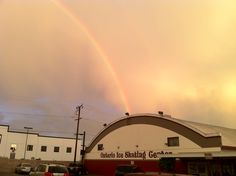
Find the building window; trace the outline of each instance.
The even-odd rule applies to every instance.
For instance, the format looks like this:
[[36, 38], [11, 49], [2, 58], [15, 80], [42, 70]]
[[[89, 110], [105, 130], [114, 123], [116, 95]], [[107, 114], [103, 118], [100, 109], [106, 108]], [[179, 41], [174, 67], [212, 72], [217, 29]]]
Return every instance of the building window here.
[[72, 152], [72, 148], [71, 147], [67, 147], [66, 149], [66, 153], [71, 153]]
[[33, 151], [33, 145], [27, 145], [27, 151]]
[[59, 147], [54, 147], [54, 152], [59, 152]]
[[2, 135], [2, 134], [0, 134], [0, 143], [1, 145]]
[[103, 144], [98, 144], [97, 147], [98, 147], [98, 151], [100, 151], [104, 149]]
[[47, 146], [41, 146], [41, 152], [46, 152], [47, 150]]
[[167, 138], [168, 142], [167, 140], [167, 145], [170, 146], [179, 146], [179, 137], [171, 137]]

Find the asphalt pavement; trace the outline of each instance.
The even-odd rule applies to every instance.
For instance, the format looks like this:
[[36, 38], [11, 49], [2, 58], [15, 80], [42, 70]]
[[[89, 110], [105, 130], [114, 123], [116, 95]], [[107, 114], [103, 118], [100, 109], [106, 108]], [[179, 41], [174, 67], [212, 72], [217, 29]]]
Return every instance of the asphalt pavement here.
[[[7, 172], [1, 172], [0, 170], [0, 176], [30, 176], [26, 174], [19, 174]], [[90, 174], [86, 175], [80, 175], [83, 176], [102, 176], [100, 175], [95, 175]]]

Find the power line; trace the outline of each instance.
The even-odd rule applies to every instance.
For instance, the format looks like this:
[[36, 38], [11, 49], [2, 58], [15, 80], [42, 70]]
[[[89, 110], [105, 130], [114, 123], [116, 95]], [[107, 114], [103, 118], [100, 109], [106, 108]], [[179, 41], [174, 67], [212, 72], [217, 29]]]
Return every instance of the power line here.
[[[0, 103], [3, 103], [7, 101], [24, 101], [33, 102], [35, 104], [59, 105], [66, 105], [70, 106], [76, 103], [72, 102], [74, 101], [69, 101], [65, 102], [65, 101], [58, 103], [58, 101], [56, 101], [46, 97], [47, 96], [35, 97], [29, 96], [25, 96], [13, 94], [8, 94], [7, 96], [5, 95], [0, 95], [0, 98], [4, 99], [6, 101]], [[86, 102], [85, 106], [86, 105], [88, 111], [92, 111], [90, 110], [103, 114], [111, 115], [115, 115], [114, 112], [108, 111], [101, 107], [100, 108], [95, 106], [91, 104], [87, 104]], [[13, 114], [31, 115], [33, 114], [21, 113], [15, 113]], [[61, 116], [59, 115], [50, 115], [50, 114], [47, 116]], [[8, 113], [12, 113], [10, 112], [5, 112]], [[36, 114], [36, 115], [40, 116], [37, 114]], [[44, 115], [43, 113], [42, 116]], [[47, 115], [46, 113], [45, 115]]]
[[[14, 112], [4, 111], [0, 111], [0, 113], [7, 114], [23, 115], [26, 116], [36, 116], [51, 117], [58, 117], [67, 119], [69, 117], [73, 118], [76, 116], [71, 115], [67, 115], [69, 116], [65, 115], [51, 114], [39, 114], [35, 113], [37, 114], [28, 113]], [[101, 121], [89, 118], [83, 118], [83, 120], [92, 121], [102, 124], [106, 123], [108, 122], [102, 121]], [[24, 118], [33, 118], [31, 117], [21, 117]]]
[[58, 103], [58, 101], [54, 101], [49, 99], [50, 98], [46, 98], [46, 96], [36, 97], [22, 96], [10, 94], [9, 94], [6, 96], [0, 95], [1, 98], [4, 99], [4, 102], [9, 101], [20, 101], [31, 102], [40, 104], [44, 103], [42, 104], [47, 104], [51, 103], [49, 104], [60, 105], [64, 105], [73, 104], [72, 102], [64, 103], [62, 102]]
[[[4, 111], [0, 111], [0, 113], [7, 114], [14, 114], [18, 115], [33, 116], [42, 116], [55, 117], [68, 118], [69, 117], [74, 118], [74, 116], [72, 115], [65, 115], [51, 114], [39, 114], [35, 113], [37, 114], [28, 113], [14, 112]], [[27, 118], [26, 116], [25, 118]]]
[[[45, 133], [43, 132], [52, 133], [64, 133], [73, 134], [73, 132], [59, 131], [45, 130], [36, 130], [38, 131], [34, 130], [32, 130], [30, 131], [37, 133], [41, 132]], [[25, 131], [22, 129], [14, 128], [9, 131]]]
[[83, 120], [92, 121], [103, 124], [107, 122], [95, 120], [90, 118], [83, 118]]
[[[36, 130], [38, 131], [34, 130], [31, 130], [31, 132], [36, 133], [55, 133], [68, 134], [75, 135], [73, 131], [69, 132], [65, 131], [59, 131], [45, 130]], [[22, 129], [14, 128], [9, 131], [15, 131], [24, 132], [24, 130]], [[95, 136], [99, 133], [92, 133], [86, 132], [86, 135], [91, 136]]]
[[[47, 104], [62, 105], [66, 105], [70, 106], [71, 105], [75, 103], [71, 101], [65, 102], [65, 101], [58, 103], [58, 101], [52, 100], [51, 100], [45, 96], [36, 97], [28, 96], [24, 96], [13, 94], [10, 94], [6, 95], [0, 95], [0, 98], [4, 99], [4, 102], [9, 101], [22, 101], [31, 102], [39, 104]], [[86, 107], [89, 107], [93, 109], [98, 112], [106, 114], [112, 114], [111, 112], [103, 110], [102, 108], [98, 108], [95, 106], [91, 104], [87, 104], [86, 102]], [[1, 103], [3, 103], [2, 101]], [[87, 110], [89, 110], [88, 108]]]
[[111, 112], [103, 110], [102, 108], [99, 108], [93, 105], [89, 104], [84, 104], [87, 105], [85, 106], [90, 108], [88, 108], [86, 109], [89, 110], [91, 109], [88, 109], [91, 108], [95, 111], [100, 112], [98, 113], [109, 114], [113, 114]]

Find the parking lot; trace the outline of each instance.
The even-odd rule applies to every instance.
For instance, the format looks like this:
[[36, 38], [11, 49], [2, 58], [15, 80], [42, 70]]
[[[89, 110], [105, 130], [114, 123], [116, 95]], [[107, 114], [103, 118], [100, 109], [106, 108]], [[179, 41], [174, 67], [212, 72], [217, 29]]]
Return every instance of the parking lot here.
[[[13, 172], [1, 172], [0, 170], [0, 176], [27, 176], [29, 175], [21, 174], [16, 174]], [[86, 176], [97, 176], [99, 175], [94, 175], [89, 174], [89, 175]]]
[[[19, 174], [15, 174], [15, 169], [18, 164], [22, 162], [31, 163], [32, 166], [34, 167], [40, 163], [44, 161], [36, 160], [20, 160], [4, 158], [0, 158], [0, 175], [3, 176], [7, 175], [10, 176], [17, 176], [17, 175], [19, 176]], [[20, 175], [23, 176], [24, 176], [24, 174]]]
[[[15, 169], [15, 168], [18, 164], [22, 162], [26, 162], [31, 163], [33, 167], [39, 164], [40, 163], [45, 163], [45, 161], [35, 160], [13, 160], [5, 158], [0, 158], [0, 176], [28, 176], [24, 174], [18, 174], [14, 173]], [[67, 162], [62, 162], [59, 164], [63, 164], [67, 165], [69, 163]], [[96, 176], [94, 175], [86, 175], [89, 176]], [[53, 163], [49, 161], [48, 161], [48, 163]]]
[[10, 172], [1, 172], [0, 170], [0, 175], [3, 176], [26, 176], [28, 175], [21, 174], [21, 175]]

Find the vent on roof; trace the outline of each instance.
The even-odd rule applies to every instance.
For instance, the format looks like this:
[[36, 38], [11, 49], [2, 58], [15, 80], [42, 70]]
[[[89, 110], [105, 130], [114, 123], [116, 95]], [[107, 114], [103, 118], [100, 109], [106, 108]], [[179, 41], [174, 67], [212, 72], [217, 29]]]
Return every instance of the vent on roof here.
[[158, 111], [158, 113], [160, 116], [167, 117], [171, 118], [171, 115], [166, 114], [165, 115], [163, 111]]

